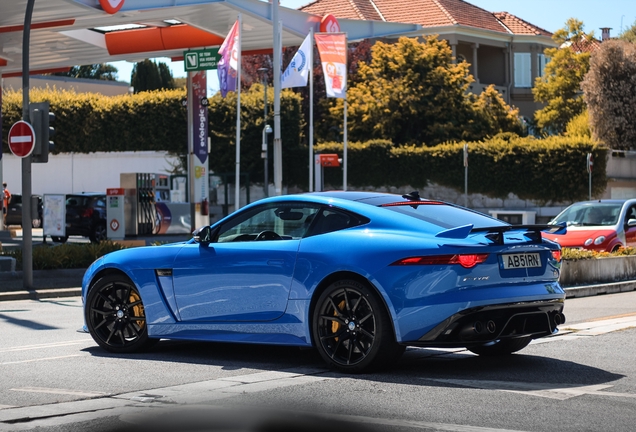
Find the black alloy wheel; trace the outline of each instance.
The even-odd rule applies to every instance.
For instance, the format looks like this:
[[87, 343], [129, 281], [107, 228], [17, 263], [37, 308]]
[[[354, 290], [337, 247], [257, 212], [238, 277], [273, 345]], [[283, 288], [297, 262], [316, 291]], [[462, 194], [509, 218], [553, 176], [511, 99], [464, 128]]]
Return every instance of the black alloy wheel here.
[[532, 341], [532, 337], [521, 337], [519, 338], [500, 340], [480, 346], [468, 347], [468, 350], [481, 356], [499, 356], [508, 355], [518, 351], [524, 348]]
[[323, 359], [331, 366], [343, 372], [350, 373], [372, 372], [389, 366], [399, 359], [405, 348], [396, 343], [392, 326], [386, 309], [376, 293], [366, 285], [352, 280], [341, 280], [332, 284], [323, 291], [316, 304], [313, 315], [312, 328], [314, 343]]
[[146, 349], [155, 344], [158, 340], [149, 338], [148, 334], [144, 307], [139, 293], [135, 286], [125, 277], [121, 275], [109, 275], [100, 279], [91, 287], [87, 297], [87, 303], [85, 307], [85, 319], [90, 333], [93, 338], [100, 346], [108, 351], [118, 353], [128, 353]]

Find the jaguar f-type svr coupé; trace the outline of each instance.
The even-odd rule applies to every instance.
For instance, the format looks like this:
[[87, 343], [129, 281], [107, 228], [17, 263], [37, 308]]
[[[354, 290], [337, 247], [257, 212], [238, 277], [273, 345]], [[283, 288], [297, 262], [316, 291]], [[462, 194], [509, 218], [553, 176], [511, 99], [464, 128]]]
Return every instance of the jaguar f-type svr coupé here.
[[162, 338], [167, 339], [289, 345], [315, 348], [330, 366], [348, 373], [367, 372], [389, 366], [398, 360], [406, 346], [433, 347], [462, 347], [481, 355], [506, 355], [526, 347], [532, 340], [555, 333], [562, 322], [565, 294], [559, 283], [561, 251], [559, 244], [542, 238], [541, 232], [563, 230], [560, 226], [540, 225], [514, 226], [474, 211], [444, 202], [422, 199], [417, 192], [405, 195], [359, 192], [322, 192], [268, 198], [249, 205], [213, 224], [197, 230], [190, 241], [116, 251], [96, 260], [85, 273], [82, 290], [85, 309], [85, 327], [97, 343], [107, 351], [123, 353], [146, 349]]

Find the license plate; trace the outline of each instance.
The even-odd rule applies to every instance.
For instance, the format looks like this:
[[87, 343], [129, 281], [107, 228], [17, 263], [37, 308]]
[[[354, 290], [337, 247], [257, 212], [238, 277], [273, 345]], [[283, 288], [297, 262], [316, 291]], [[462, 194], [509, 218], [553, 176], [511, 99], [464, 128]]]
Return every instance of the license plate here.
[[502, 255], [503, 269], [529, 268], [541, 267], [541, 261], [539, 253], [519, 253], [517, 254], [508, 254]]

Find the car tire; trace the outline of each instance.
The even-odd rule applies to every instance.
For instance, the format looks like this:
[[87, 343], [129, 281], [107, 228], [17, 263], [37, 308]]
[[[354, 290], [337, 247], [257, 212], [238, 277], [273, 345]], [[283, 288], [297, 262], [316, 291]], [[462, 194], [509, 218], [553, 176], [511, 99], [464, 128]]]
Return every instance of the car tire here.
[[520, 338], [510, 339], [504, 340], [500, 340], [493, 343], [472, 347], [468, 347], [468, 350], [481, 356], [499, 356], [508, 355], [521, 350], [527, 346], [531, 342], [532, 338], [530, 337], [524, 337]]
[[340, 280], [330, 285], [320, 294], [313, 310], [312, 327], [313, 341], [321, 356], [331, 367], [346, 373], [372, 372], [386, 368], [399, 360], [406, 347], [397, 344], [389, 315], [384, 304], [374, 290], [367, 285], [353, 280]]
[[66, 243], [68, 239], [68, 236], [51, 236], [52, 241], [58, 243]]
[[93, 243], [98, 243], [107, 239], [107, 233], [106, 226], [103, 224], [99, 224], [94, 227], [94, 228], [92, 232], [89, 236], [89, 240]]
[[159, 340], [148, 337], [147, 325], [144, 306], [139, 292], [133, 283], [123, 275], [108, 275], [98, 280], [90, 289], [87, 296], [85, 311], [85, 319], [89, 332], [97, 344], [109, 352], [118, 353], [128, 353], [147, 350]]

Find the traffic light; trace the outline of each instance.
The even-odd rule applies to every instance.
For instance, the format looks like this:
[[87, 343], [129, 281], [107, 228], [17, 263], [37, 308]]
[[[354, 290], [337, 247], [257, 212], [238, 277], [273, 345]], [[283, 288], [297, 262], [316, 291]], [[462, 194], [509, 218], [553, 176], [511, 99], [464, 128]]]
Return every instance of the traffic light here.
[[49, 152], [53, 149], [54, 144], [51, 140], [55, 133], [53, 125], [55, 120], [55, 114], [49, 111], [49, 102], [42, 102], [40, 103], [33, 103], [29, 104], [31, 124], [34, 129], [36, 136], [36, 141], [32, 156], [32, 163], [48, 163]]

